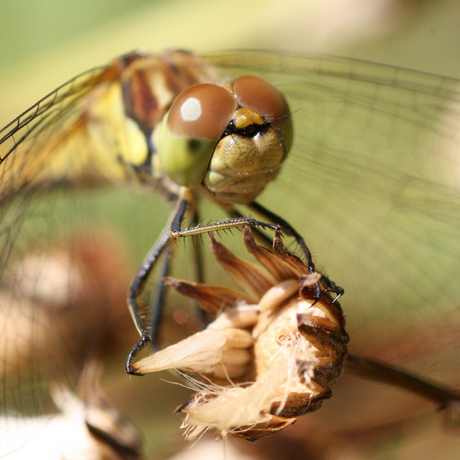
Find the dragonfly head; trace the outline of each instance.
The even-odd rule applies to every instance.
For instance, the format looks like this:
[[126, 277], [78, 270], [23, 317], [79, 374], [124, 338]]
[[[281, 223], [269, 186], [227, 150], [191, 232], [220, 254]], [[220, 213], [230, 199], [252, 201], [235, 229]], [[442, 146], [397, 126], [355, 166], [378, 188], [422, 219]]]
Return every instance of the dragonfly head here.
[[274, 180], [292, 144], [293, 130], [289, 107], [282, 94], [268, 82], [258, 77], [244, 76], [237, 78], [232, 85], [198, 84], [187, 88], [174, 100], [169, 111], [155, 133], [155, 140], [161, 170], [177, 184], [188, 187], [203, 185], [214, 200], [224, 203], [245, 203], [253, 201], [271, 180]]

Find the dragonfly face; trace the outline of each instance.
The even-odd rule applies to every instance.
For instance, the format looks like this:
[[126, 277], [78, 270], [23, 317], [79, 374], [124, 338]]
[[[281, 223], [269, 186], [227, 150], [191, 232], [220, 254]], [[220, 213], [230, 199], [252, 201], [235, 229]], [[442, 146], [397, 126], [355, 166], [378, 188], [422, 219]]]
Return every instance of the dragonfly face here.
[[268, 182], [274, 180], [291, 146], [292, 140], [292, 123], [288, 106], [284, 98], [271, 84], [257, 77], [242, 76], [238, 78], [230, 85], [221, 86], [208, 84], [196, 85], [188, 88], [177, 96], [159, 128], [156, 145], [161, 169], [178, 184], [189, 187], [202, 185], [215, 201], [229, 205], [252, 202], [263, 190]]
[[[348, 292], [341, 303], [348, 316], [348, 332], [358, 348], [360, 341], [371, 356], [399, 365], [412, 366], [414, 371], [453, 387], [460, 382], [458, 348], [458, 274], [460, 270], [460, 194], [458, 160], [460, 152], [459, 83], [454, 80], [371, 64], [330, 58], [310, 58], [260, 52], [225, 53], [201, 59], [189, 53], [171, 52], [161, 56], [131, 54], [118, 59], [109, 66], [91, 70], [62, 86], [17, 118], [1, 131], [0, 202], [1, 283], [12, 298], [30, 301], [32, 312], [40, 312], [37, 296], [26, 297], [17, 278], [17, 264], [42, 238], [59, 234], [55, 219], [67, 220], [68, 202], [59, 210], [52, 194], [87, 193], [89, 188], [145, 186], [173, 200], [186, 198], [192, 219], [197, 205], [195, 190], [205, 190], [212, 199], [230, 209], [239, 204], [251, 204], [269, 182], [275, 180], [260, 197], [260, 202], [293, 225], [315, 251], [316, 258]], [[20, 412], [46, 412], [47, 390], [42, 381], [66, 379], [77, 369], [55, 362], [53, 376], [50, 365], [12, 366], [14, 373], [2, 375], [3, 412], [12, 419]], [[181, 123], [197, 117], [196, 95], [185, 92], [184, 100], [177, 99], [166, 116], [176, 96], [194, 84], [205, 85], [224, 83], [217, 96], [228, 101], [226, 108], [216, 115], [218, 131], [188, 132]], [[273, 154], [265, 161], [252, 156], [252, 172], [242, 171], [227, 157], [227, 147], [213, 147], [223, 140], [238, 150], [237, 137], [251, 144], [268, 133]], [[269, 81], [262, 89], [279, 101], [273, 109], [245, 103], [234, 77], [254, 74]], [[1, 359], [8, 367], [18, 343], [5, 339]], [[152, 316], [142, 311], [137, 320], [138, 329], [149, 334]], [[20, 304], [1, 300], [2, 315], [10, 318], [12, 309], [25, 310]], [[140, 279], [137, 287], [130, 292], [136, 302], [147, 280]], [[162, 153], [172, 150], [182, 158], [168, 163]], [[49, 337], [66, 337], [67, 331], [56, 325]], [[23, 410], [17, 400], [31, 396], [35, 402]], [[200, 156], [197, 169], [190, 168], [194, 151]], [[171, 244], [168, 239], [158, 253], [166, 257]], [[28, 274], [33, 286], [39, 278], [36, 271]], [[34, 338], [27, 346], [31, 350], [38, 348]], [[210, 145], [219, 154], [210, 160]], [[256, 112], [237, 112], [246, 106]], [[214, 221], [213, 215], [202, 214], [206, 220]], [[184, 188], [193, 192], [190, 198], [183, 193]], [[292, 124], [297, 135], [292, 142]], [[261, 147], [247, 147], [257, 153]]]

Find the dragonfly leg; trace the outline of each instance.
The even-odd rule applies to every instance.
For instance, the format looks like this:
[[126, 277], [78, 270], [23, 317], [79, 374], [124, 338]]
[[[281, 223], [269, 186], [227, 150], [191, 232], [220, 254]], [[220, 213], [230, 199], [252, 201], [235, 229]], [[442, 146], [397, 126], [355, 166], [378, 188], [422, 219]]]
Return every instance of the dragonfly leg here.
[[311, 253], [307, 245], [301, 235], [285, 220], [278, 215], [267, 209], [258, 203], [254, 202], [247, 206], [271, 222], [278, 224], [283, 232], [288, 235], [293, 237], [299, 245], [306, 258], [306, 264], [310, 272], [313, 273], [315, 272], [315, 266], [312, 259]]
[[[321, 273], [321, 279], [322, 283], [327, 291], [332, 292], [336, 294], [336, 296], [333, 300], [333, 302], [337, 301], [342, 294], [344, 293], [344, 289], [337, 285], [325, 275]], [[303, 241], [303, 245], [299, 243], [302, 247], [307, 247], [305, 242], [295, 230], [283, 219], [277, 217], [277, 219], [284, 223], [284, 224], [290, 228], [285, 233], [295, 237], [297, 242], [299, 242], [298, 237]], [[259, 229], [255, 228], [254, 230], [257, 237], [270, 247], [273, 243], [272, 239], [268, 238], [267, 235], [260, 231]], [[235, 218], [241, 218], [244, 216], [237, 210], [233, 208], [227, 211], [229, 215]], [[276, 215], [268, 211], [264, 208], [262, 209], [269, 214], [265, 217], [272, 217], [272, 218]], [[257, 204], [258, 208], [253, 209], [265, 216], [261, 211], [262, 206]], [[318, 299], [318, 286], [320, 285], [315, 285], [315, 298]], [[285, 226], [281, 225], [281, 230], [285, 230]], [[297, 234], [297, 237], [290, 232], [293, 231]], [[274, 218], [273, 222], [277, 222]], [[310, 251], [307, 253], [310, 254]]]
[[134, 346], [128, 355], [126, 362], [125, 368], [126, 372], [130, 375], [135, 375], [140, 376], [145, 374], [136, 371], [138, 370], [133, 366], [133, 360], [136, 358], [137, 354], [151, 342], [151, 337], [148, 335], [144, 335], [141, 340]]
[[[252, 231], [256, 238], [258, 238], [260, 242], [261, 242], [270, 248], [271, 247], [273, 243], [273, 239], [268, 237], [267, 235], [258, 228], [253, 226]], [[231, 209], [226, 209], [227, 214], [233, 219], [240, 219], [244, 218], [244, 215], [234, 208], [229, 208]]]
[[[202, 225], [181, 229], [181, 219], [176, 219], [174, 220], [171, 227], [171, 238], [176, 239], [183, 237], [197, 236], [205, 233], [216, 232], [236, 228], [242, 228], [248, 225], [253, 228], [276, 230], [280, 230], [281, 226], [279, 225], [257, 220], [251, 217], [246, 217], [237, 217]], [[179, 207], [181, 207], [180, 203]]]
[[[202, 247], [201, 242], [193, 238], [193, 254], [194, 276], [196, 282], [201, 284], [204, 283], [204, 268]], [[208, 324], [209, 320], [207, 312], [201, 308], [199, 302], [196, 302], [195, 313], [197, 320], [201, 321], [202, 324]], [[193, 215], [192, 222], [194, 222], [198, 225], [200, 221], [200, 216], [197, 209], [195, 209]]]
[[171, 266], [172, 254], [174, 247], [171, 245], [167, 247], [166, 252], [163, 257], [162, 267], [157, 278], [157, 286], [153, 300], [150, 305], [150, 332], [151, 342], [154, 349], [158, 349], [158, 334], [159, 328], [162, 322], [162, 307], [165, 303], [166, 293], [166, 287], [163, 281], [163, 278], [169, 276]]
[[344, 293], [344, 289], [338, 285], [324, 274], [321, 274], [321, 279], [324, 285], [325, 285], [326, 291], [332, 292], [336, 294], [336, 295], [332, 302], [334, 302], [338, 300]]
[[[128, 356], [126, 364], [126, 371], [132, 375], [144, 375], [136, 371], [132, 364], [133, 361], [139, 352], [150, 343], [156, 351], [158, 348], [158, 333], [162, 320], [162, 306], [164, 305], [166, 293], [166, 287], [163, 281], [163, 278], [169, 275], [171, 264], [171, 259], [173, 247], [168, 245], [160, 273], [157, 280], [157, 288], [155, 291], [155, 296], [150, 305], [150, 322], [149, 332], [148, 334], [141, 324], [141, 331], [142, 339], [132, 349]], [[139, 317], [139, 315], [136, 309], [136, 316]], [[140, 323], [140, 319], [135, 320]]]
[[[164, 276], [168, 275], [170, 267], [172, 249], [171, 245], [173, 228], [180, 226], [185, 214], [190, 208], [193, 203], [191, 202], [193, 195], [187, 193], [187, 198], [181, 198], [166, 226], [143, 262], [130, 288], [128, 296], [128, 305], [136, 327], [141, 336], [141, 340], [134, 346], [128, 356], [125, 367], [128, 374], [135, 375], [140, 375], [133, 365], [133, 361], [140, 351], [150, 343], [156, 346], [157, 333], [161, 322], [162, 312], [162, 307], [165, 296], [165, 287], [162, 281]], [[150, 307], [150, 322], [143, 321], [138, 302], [138, 297], [143, 291], [146, 283], [156, 264], [161, 256], [165, 256], [163, 267], [158, 279], [158, 288], [153, 302]]]
[[[278, 224], [283, 232], [288, 235], [293, 237], [299, 245], [305, 257], [308, 270], [312, 274], [316, 271], [314, 263], [309, 249], [303, 238], [289, 223], [278, 215], [269, 210], [257, 202], [253, 202], [247, 206], [271, 222]], [[343, 288], [337, 285], [325, 275], [321, 274], [321, 279], [327, 290], [336, 294], [336, 298], [332, 301], [335, 302], [344, 292]], [[321, 294], [321, 287], [318, 281], [315, 286], [315, 291], [314, 298], [318, 300]]]
[[[168, 247], [171, 241], [169, 233], [169, 224], [154, 245], [143, 262], [130, 288], [128, 296], [128, 305], [136, 327], [141, 335], [141, 339], [133, 348], [129, 354], [126, 363], [126, 370], [128, 374], [138, 375], [132, 364], [133, 361], [137, 355], [147, 344], [152, 342], [152, 334], [148, 332], [142, 319], [137, 299], [144, 289], [145, 284], [149, 277], [151, 272], [159, 258]], [[162, 314], [154, 310], [151, 324], [158, 328], [158, 322]], [[161, 308], [158, 303], [164, 296], [162, 287], [155, 299], [154, 305], [157, 310]], [[165, 266], [170, 266], [167, 260]]]

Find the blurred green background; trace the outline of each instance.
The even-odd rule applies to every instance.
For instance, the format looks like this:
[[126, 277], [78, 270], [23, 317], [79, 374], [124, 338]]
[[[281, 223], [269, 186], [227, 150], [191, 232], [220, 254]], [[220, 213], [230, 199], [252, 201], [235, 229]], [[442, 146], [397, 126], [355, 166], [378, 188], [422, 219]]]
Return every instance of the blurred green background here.
[[63, 0], [2, 0], [0, 7], [0, 97], [2, 104], [0, 123], [4, 124], [18, 112], [67, 79], [84, 70], [103, 63], [127, 51], [142, 48], [154, 51], [170, 47], [185, 47], [198, 52], [226, 48], [272, 48], [306, 52], [319, 52], [359, 58], [433, 72], [444, 75], [460, 77], [460, 3], [454, 0], [435, 1], [398, 0], [333, 0], [326, 2], [315, 0], [266, 0], [221, 2], [206, 0], [153, 0], [124, 1], [120, 0]]
[[[141, 48], [156, 52], [168, 47], [180, 47], [200, 51], [230, 48], [252, 48], [283, 49], [302, 52], [319, 52], [380, 62], [460, 78], [460, 1], [450, 0], [433, 2], [410, 0], [401, 1], [333, 0], [325, 2], [318, 0], [235, 0], [228, 2], [201, 0], [134, 0], [130, 1], [114, 0], [2, 0], [0, 6], [0, 126], [5, 124], [45, 94], [73, 76], [91, 67], [102, 64], [123, 53]], [[161, 448], [179, 437], [178, 420], [171, 420], [165, 435], [166, 424], [158, 414], [168, 417], [173, 408], [168, 397], [172, 387], [166, 384], [155, 388], [153, 397], [150, 393], [153, 378], [128, 381], [124, 374], [106, 383], [112, 397], [117, 394], [124, 410], [134, 418], [139, 395], [144, 394], [143, 413], [134, 420], [143, 426], [149, 453], [161, 451], [154, 439], [157, 434]], [[144, 240], [157, 233], [152, 228], [140, 225], [127, 218], [128, 226], [138, 225], [145, 233]], [[119, 381], [132, 385], [119, 391]], [[110, 211], [119, 219], [118, 208]]]

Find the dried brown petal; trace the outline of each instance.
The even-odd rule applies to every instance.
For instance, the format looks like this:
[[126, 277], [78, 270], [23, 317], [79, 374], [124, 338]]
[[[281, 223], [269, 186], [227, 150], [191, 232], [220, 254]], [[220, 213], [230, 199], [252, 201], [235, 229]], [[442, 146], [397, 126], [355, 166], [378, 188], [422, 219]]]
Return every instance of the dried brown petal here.
[[216, 240], [214, 236], [210, 233], [212, 244], [212, 250], [217, 261], [224, 267], [227, 272], [247, 294], [251, 297], [252, 301], [256, 301], [274, 284], [274, 280], [271, 275], [260, 267], [254, 265], [246, 261], [239, 259], [224, 246]]
[[217, 314], [226, 308], [233, 305], [238, 301], [244, 301], [249, 302], [249, 298], [233, 290], [227, 288], [210, 286], [193, 282], [179, 280], [169, 277], [163, 278], [164, 284], [172, 287], [181, 294], [199, 301], [202, 308], [207, 312], [213, 314]]
[[289, 264], [281, 263], [279, 258], [272, 252], [266, 248], [257, 245], [249, 227], [246, 227], [243, 233], [245, 245], [248, 251], [267, 271], [271, 273], [278, 283], [279, 282], [284, 280], [298, 277], [299, 272]]

